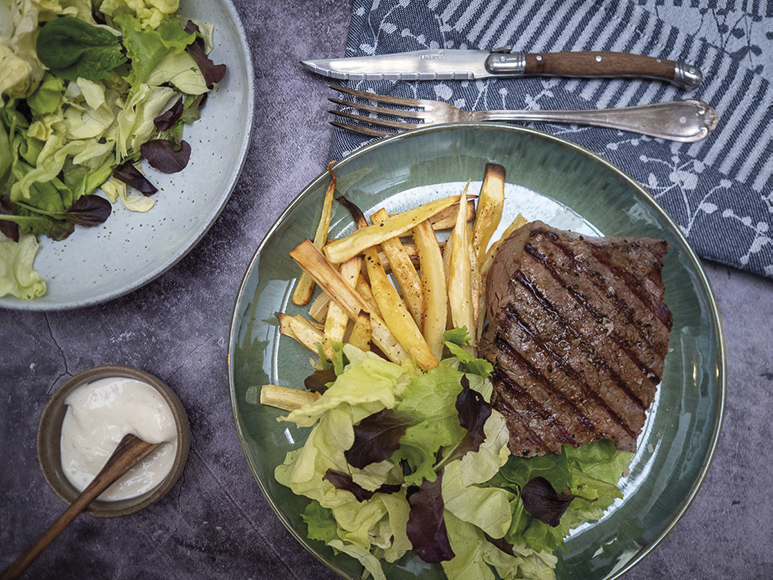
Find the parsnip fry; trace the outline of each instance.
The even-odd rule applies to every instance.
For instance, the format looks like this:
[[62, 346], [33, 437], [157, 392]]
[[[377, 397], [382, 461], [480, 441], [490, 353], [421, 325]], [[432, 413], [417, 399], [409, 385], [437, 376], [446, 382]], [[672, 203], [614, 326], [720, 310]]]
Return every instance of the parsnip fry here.
[[[456, 222], [458, 211], [458, 206], [452, 206], [439, 212], [429, 220], [434, 230], [440, 230], [453, 228]], [[469, 195], [467, 204], [468, 210], [467, 222], [474, 219], [476, 214], [475, 206], [475, 202]]]
[[364, 300], [350, 287], [337, 270], [332, 267], [322, 254], [309, 240], [305, 240], [290, 252], [290, 256], [298, 263], [331, 298], [343, 308], [351, 318], [356, 319], [361, 311], [370, 312], [373, 332], [373, 341], [391, 361], [396, 362], [410, 358], [409, 354], [400, 344], [386, 324], [375, 314], [371, 312]]
[[365, 258], [371, 286], [385, 323], [394, 336], [407, 351], [421, 369], [426, 370], [437, 366], [438, 361], [432, 353], [414, 320], [380, 264], [376, 250], [368, 247], [365, 251]]
[[474, 224], [473, 245], [479, 263], [483, 262], [489, 243], [501, 220], [504, 203], [505, 170], [503, 166], [489, 162], [486, 166]]
[[[418, 253], [415, 244], [413, 243], [403, 241], [403, 246], [411, 260], [414, 265], [418, 265]], [[391, 266], [388, 265], [388, 259], [383, 251], [379, 251], [379, 258], [386, 271], [391, 271]], [[446, 242], [439, 242], [441, 250], [445, 243]], [[338, 238], [330, 238], [329, 242], [333, 241]]]
[[481, 276], [480, 279], [480, 292], [478, 298], [478, 316], [476, 334], [477, 341], [479, 341], [482, 335], [487, 314], [487, 303], [486, 299], [487, 287], [487, 281], [485, 277]]
[[319, 393], [307, 391], [270, 384], [266, 384], [261, 386], [260, 399], [261, 404], [281, 409], [287, 411], [292, 411], [299, 408], [308, 403], [312, 403], [321, 397]]
[[[466, 212], [460, 211], [452, 234], [448, 275], [448, 293], [452, 324], [456, 328], [466, 327], [471, 338], [470, 347], [476, 346], [477, 329], [474, 320], [474, 311], [472, 303], [471, 278], [471, 259], [470, 255], [471, 247], [468, 225], [466, 219]], [[465, 202], [467, 188], [466, 186], [461, 198]]]
[[309, 321], [298, 315], [293, 317], [283, 313], [278, 314], [280, 322], [280, 333], [294, 339], [314, 353], [318, 353], [318, 345], [323, 344], [323, 332]]
[[[331, 301], [325, 322], [324, 329], [323, 350], [327, 359], [332, 359], [335, 355], [333, 348], [333, 343], [343, 343], [349, 317], [344, 308], [334, 301]], [[362, 256], [357, 256], [342, 263], [339, 273], [347, 284], [352, 288], [354, 288], [362, 266]]]
[[308, 309], [308, 313], [311, 318], [320, 323], [324, 323], [325, 319], [327, 315], [328, 307], [331, 301], [331, 299], [329, 295], [323, 292], [318, 295], [312, 302]]
[[[419, 265], [418, 256], [414, 244], [402, 244], [415, 270]], [[378, 255], [384, 269], [387, 273], [391, 273], [393, 270], [392, 266], [386, 253], [379, 250]]]
[[[424, 302], [421, 281], [409, 255], [398, 237], [394, 237], [383, 241], [380, 246], [388, 259], [394, 276], [402, 292], [402, 297], [415, 322], [421, 327], [424, 308]], [[388, 217], [385, 210], [381, 209], [374, 214], [371, 219], [374, 224], [381, 223]]]
[[333, 268], [323, 255], [309, 240], [305, 240], [290, 252], [290, 256], [299, 264], [304, 271], [309, 273], [314, 281], [339, 304], [340, 304], [350, 317], [356, 319], [360, 311], [369, 309], [360, 296], [351, 288], [338, 271]]
[[364, 276], [360, 276], [357, 281], [355, 290], [360, 295], [364, 302], [368, 305], [369, 311], [371, 313], [380, 315], [380, 311], [369, 283]]
[[473, 232], [472, 228], [468, 226], [468, 236], [469, 244], [468, 253], [470, 260], [470, 280], [471, 302], [473, 310], [473, 318], [474, 326], [468, 330], [474, 344], [477, 344], [478, 328], [481, 327], [481, 321], [484, 317], [484, 313], [480, 309], [480, 298], [482, 290], [482, 282], [477, 255], [473, 243]]
[[403, 235], [420, 222], [430, 218], [441, 210], [454, 204], [459, 200], [459, 196], [453, 196], [446, 198], [432, 201], [389, 218], [380, 224], [372, 224], [367, 227], [355, 230], [352, 234], [347, 237], [333, 241], [324, 246], [324, 251], [328, 259], [334, 263], [340, 263], [360, 253], [367, 248], [372, 247], [392, 237]]
[[[332, 205], [336, 184], [336, 178], [332, 170], [332, 166], [335, 162], [330, 162], [327, 169], [331, 177], [331, 182], [328, 187], [323, 203], [322, 214], [316, 230], [313, 243], [319, 250], [326, 244], [332, 210]], [[297, 305], [304, 305], [308, 303], [312, 295], [314, 287], [314, 283], [312, 279], [308, 274], [304, 272], [299, 279], [292, 298], [292, 302]]]
[[[367, 274], [366, 268], [363, 268], [363, 275], [358, 277], [355, 288], [356, 292], [361, 296], [369, 308], [369, 312], [380, 316], [379, 308], [374, 296], [371, 288], [366, 278]], [[358, 229], [363, 229], [368, 227], [369, 225], [363, 213], [358, 206], [342, 196], [337, 199], [350, 213], [355, 222]]]
[[352, 345], [364, 351], [369, 351], [372, 338], [372, 334], [371, 319], [369, 314], [362, 311], [356, 320], [348, 342]]
[[422, 332], [429, 347], [435, 357], [440, 360], [444, 348], [443, 334], [446, 329], [447, 314], [448, 306], [446, 280], [441, 251], [433, 229], [428, 221], [424, 221], [416, 226], [413, 230], [413, 236], [418, 252], [420, 263], [422, 290], [424, 301], [424, 314], [422, 324]]
[[383, 353], [390, 361], [398, 363], [404, 360], [409, 360], [411, 357], [410, 353], [403, 347], [388, 327], [384, 320], [380, 317], [371, 313], [372, 341]]

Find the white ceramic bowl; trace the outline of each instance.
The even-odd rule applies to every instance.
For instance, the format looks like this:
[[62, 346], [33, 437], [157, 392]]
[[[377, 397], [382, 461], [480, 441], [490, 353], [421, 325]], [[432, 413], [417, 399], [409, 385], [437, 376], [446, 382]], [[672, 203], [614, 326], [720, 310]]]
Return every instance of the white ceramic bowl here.
[[57, 243], [40, 235], [40, 249], [33, 264], [47, 284], [47, 295], [29, 302], [10, 296], [0, 298], [0, 307], [30, 310], [60, 310], [102, 303], [141, 287], [170, 268], [198, 243], [222, 211], [237, 181], [250, 143], [254, 105], [253, 70], [247, 40], [237, 13], [229, 0], [181, 0], [179, 14], [214, 24], [214, 48], [210, 56], [214, 62], [227, 64], [227, 74], [210, 95], [198, 121], [185, 127], [183, 138], [191, 144], [192, 152], [188, 166], [178, 174], [162, 174], [143, 163], [143, 170], [158, 189], [156, 205], [146, 214], [128, 211], [117, 201], [112, 215], [103, 225], [93, 228], [76, 227], [76, 231], [66, 240]]

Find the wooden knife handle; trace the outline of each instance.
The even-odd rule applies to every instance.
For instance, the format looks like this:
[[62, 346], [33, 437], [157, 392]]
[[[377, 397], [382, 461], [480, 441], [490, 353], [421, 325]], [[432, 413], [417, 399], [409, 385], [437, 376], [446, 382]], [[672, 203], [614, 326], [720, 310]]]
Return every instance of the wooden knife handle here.
[[589, 51], [585, 52], [525, 53], [525, 75], [565, 76], [574, 77], [626, 77], [649, 78], [667, 81], [687, 90], [695, 89], [701, 81], [701, 73], [697, 67], [676, 61], [633, 54], [602, 51]]

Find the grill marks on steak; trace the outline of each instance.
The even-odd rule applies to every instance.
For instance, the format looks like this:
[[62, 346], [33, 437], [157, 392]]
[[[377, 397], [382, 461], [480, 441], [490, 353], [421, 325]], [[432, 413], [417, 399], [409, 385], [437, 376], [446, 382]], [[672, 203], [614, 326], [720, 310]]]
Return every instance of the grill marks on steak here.
[[672, 321], [671, 313], [663, 301], [662, 260], [668, 246], [664, 241], [645, 238], [586, 238], [551, 228], [539, 221], [524, 225], [502, 244], [490, 272], [488, 282], [488, 326], [481, 341], [480, 351], [494, 366], [494, 406], [506, 417], [510, 433], [510, 449], [514, 454], [524, 456], [559, 453], [562, 444], [579, 445], [609, 438], [622, 450], [633, 450], [662, 374]]

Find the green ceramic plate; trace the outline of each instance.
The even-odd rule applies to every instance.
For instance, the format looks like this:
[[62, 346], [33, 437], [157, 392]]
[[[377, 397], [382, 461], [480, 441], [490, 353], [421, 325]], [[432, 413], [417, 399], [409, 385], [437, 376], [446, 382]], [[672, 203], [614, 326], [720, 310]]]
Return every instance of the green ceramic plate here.
[[[470, 192], [478, 191], [486, 162], [497, 162], [507, 169], [505, 219], [507, 223], [519, 212], [529, 219], [540, 219], [556, 227], [588, 233], [660, 237], [671, 243], [663, 271], [667, 300], [675, 320], [662, 385], [652, 407], [628, 475], [620, 484], [624, 495], [601, 520], [575, 530], [567, 542], [568, 553], [558, 553], [557, 578], [617, 578], [645, 556], [670, 531], [688, 507], [705, 476], [718, 440], [725, 397], [725, 357], [722, 330], [715, 300], [702, 267], [676, 225], [640, 186], [608, 162], [569, 142], [535, 131], [507, 125], [455, 125], [421, 129], [374, 143], [359, 150], [336, 165], [337, 191], [355, 201], [367, 214], [381, 206], [393, 213], [428, 200], [460, 192], [466, 180], [473, 179]], [[229, 352], [230, 395], [237, 428], [248, 461], [258, 483], [281, 520], [302, 545], [343, 578], [361, 578], [360, 563], [306, 538], [306, 529], [299, 516], [307, 502], [274, 481], [273, 471], [288, 451], [302, 445], [308, 432], [274, 420], [281, 412], [257, 404], [258, 386], [267, 383], [298, 387], [310, 372], [310, 353], [286, 337], [280, 337], [277, 312], [300, 313], [289, 301], [299, 270], [287, 253], [315, 230], [329, 176], [322, 174], [302, 191], [281, 216], [257, 250], [243, 280], [233, 314]], [[390, 580], [442, 578], [440, 566], [428, 566], [410, 553], [396, 564], [383, 566]], [[332, 236], [346, 235], [354, 226], [342, 207], [333, 207]]]

